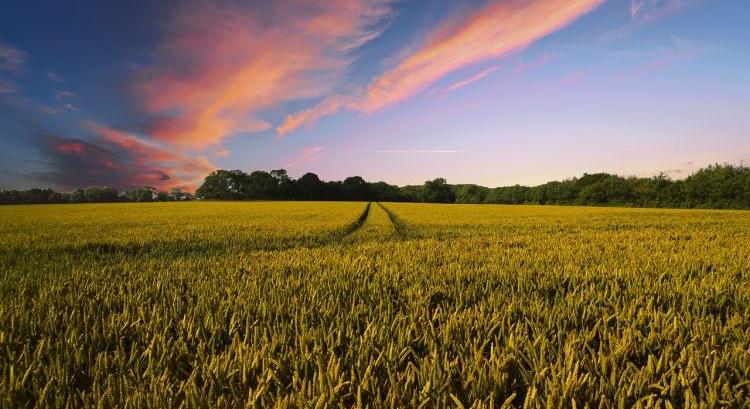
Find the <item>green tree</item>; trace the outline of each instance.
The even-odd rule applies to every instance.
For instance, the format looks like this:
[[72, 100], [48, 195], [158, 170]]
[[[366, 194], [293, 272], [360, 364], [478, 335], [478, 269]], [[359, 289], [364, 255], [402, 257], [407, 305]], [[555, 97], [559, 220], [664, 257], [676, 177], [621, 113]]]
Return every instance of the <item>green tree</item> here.
[[433, 180], [425, 182], [421, 191], [421, 201], [425, 202], [440, 203], [451, 203], [455, 201], [455, 195], [450, 187], [444, 178], [437, 178]]
[[196, 196], [207, 199], [239, 200], [246, 197], [246, 191], [248, 184], [248, 175], [244, 172], [240, 170], [216, 170], [207, 176], [202, 184], [196, 191]]
[[455, 200], [456, 203], [460, 203], [475, 204], [484, 203], [488, 193], [488, 189], [477, 185], [462, 185], [456, 189]]

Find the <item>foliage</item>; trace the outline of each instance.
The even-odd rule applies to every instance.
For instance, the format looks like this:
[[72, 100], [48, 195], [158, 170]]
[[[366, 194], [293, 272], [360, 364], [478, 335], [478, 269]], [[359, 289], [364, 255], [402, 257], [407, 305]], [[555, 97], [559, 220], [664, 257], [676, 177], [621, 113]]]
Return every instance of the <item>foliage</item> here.
[[[343, 181], [322, 181], [315, 173], [307, 173], [298, 179], [290, 178], [286, 170], [254, 171], [249, 174], [241, 170], [217, 170], [208, 175], [194, 194], [198, 199], [227, 200], [297, 200], [421, 202], [433, 203], [546, 204], [644, 207], [750, 209], [750, 168], [745, 166], [721, 165], [710, 165], [683, 180], [673, 180], [664, 174], [649, 178], [625, 177], [605, 173], [585, 174], [579, 178], [551, 182], [532, 187], [518, 185], [494, 188], [472, 185], [450, 185], [444, 178], [436, 178], [421, 185], [400, 187], [382, 182], [368, 182], [359, 176], [348, 177]], [[0, 191], [0, 204], [88, 202], [191, 200], [192, 196], [181, 192], [175, 193], [158, 192], [152, 187], [143, 186], [129, 190], [119, 198], [113, 188], [97, 188], [77, 189], [69, 194], [61, 194], [48, 189], [33, 189], [25, 191]]]
[[0, 212], [0, 407], [357, 407], [487, 408], [494, 407], [748, 407], [750, 400], [750, 213], [743, 211], [677, 210], [531, 206], [270, 202], [187, 202], [50, 206], [5, 206]]

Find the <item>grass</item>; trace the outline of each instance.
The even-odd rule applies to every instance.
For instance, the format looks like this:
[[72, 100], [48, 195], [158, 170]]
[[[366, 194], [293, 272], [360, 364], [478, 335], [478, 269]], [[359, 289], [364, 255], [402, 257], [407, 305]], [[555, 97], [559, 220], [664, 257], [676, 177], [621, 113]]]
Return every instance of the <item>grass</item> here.
[[3, 407], [426, 407], [748, 407], [750, 396], [750, 212], [522, 206], [273, 202], [255, 203], [190, 202], [186, 203], [0, 207], [0, 401]]

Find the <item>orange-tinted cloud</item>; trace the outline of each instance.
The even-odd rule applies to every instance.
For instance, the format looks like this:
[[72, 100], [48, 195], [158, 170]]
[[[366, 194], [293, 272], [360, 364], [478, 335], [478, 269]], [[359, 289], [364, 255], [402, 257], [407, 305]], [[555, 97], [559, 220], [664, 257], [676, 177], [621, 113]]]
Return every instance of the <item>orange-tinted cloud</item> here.
[[391, 14], [388, 0], [337, 0], [321, 2], [313, 0], [281, 0], [279, 1], [253, 4], [250, 10], [237, 4], [212, 2], [191, 3], [178, 12], [169, 26], [169, 35], [155, 51], [154, 63], [141, 71], [137, 91], [145, 110], [156, 117], [149, 132], [154, 138], [187, 148], [198, 148], [214, 145], [233, 133], [263, 131], [271, 126], [259, 117], [260, 112], [287, 101], [317, 97], [327, 94], [350, 63], [352, 51], [378, 35], [382, 30], [382, 24], [376, 24]]
[[284, 136], [303, 126], [308, 126], [315, 122], [322, 117], [334, 114], [344, 108], [349, 102], [349, 98], [341, 95], [336, 95], [326, 98], [318, 104], [308, 109], [292, 114], [287, 115], [283, 123], [276, 128], [278, 136]]
[[194, 190], [206, 175], [216, 168], [204, 157], [187, 155], [121, 130], [115, 129], [92, 122], [86, 122], [83, 127], [95, 136], [89, 140], [62, 137], [55, 135], [46, 135], [38, 141], [38, 145], [44, 154], [50, 167], [49, 171], [39, 172], [34, 175], [37, 180], [65, 188], [72, 188], [90, 186], [111, 186], [119, 189], [147, 185], [164, 191], [176, 186], [188, 190]]
[[[467, 16], [459, 18], [450, 18], [436, 27], [423, 45], [402, 59], [400, 63], [372, 81], [363, 94], [350, 99], [337, 107], [368, 113], [374, 112], [404, 100], [420, 92], [448, 74], [470, 65], [504, 56], [527, 47], [535, 41], [566, 26], [579, 17], [591, 11], [605, 0], [517, 0], [508, 2], [492, 2]], [[323, 100], [324, 107], [313, 107], [308, 112], [290, 116], [278, 129], [284, 134], [317, 119], [324, 113], [331, 113], [331, 102]]]
[[127, 132], [90, 122], [86, 127], [98, 136], [102, 145], [121, 151], [121, 161], [127, 165], [132, 181], [136, 184], [146, 184], [161, 189], [167, 189], [173, 187], [195, 188], [207, 174], [216, 169], [204, 156], [193, 156], [170, 149], [155, 142], [144, 139]]
[[213, 151], [213, 155], [217, 157], [227, 157], [232, 152], [228, 149], [224, 148], [218, 148]]

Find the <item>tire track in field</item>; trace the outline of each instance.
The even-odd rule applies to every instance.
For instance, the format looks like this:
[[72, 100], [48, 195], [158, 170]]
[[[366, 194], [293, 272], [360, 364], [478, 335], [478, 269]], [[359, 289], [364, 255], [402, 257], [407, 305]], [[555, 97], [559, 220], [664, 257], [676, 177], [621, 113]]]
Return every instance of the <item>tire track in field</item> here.
[[376, 204], [387, 214], [389, 219], [393, 225], [395, 230], [399, 237], [399, 238], [403, 239], [406, 237], [408, 229], [405, 223], [401, 221], [395, 213], [383, 205], [379, 202]]
[[368, 202], [364, 210], [357, 220], [353, 223], [345, 228], [342, 237], [342, 239], [352, 234], [362, 227], [366, 221], [369, 215], [370, 209], [372, 202]]
[[300, 238], [283, 242], [244, 242], [228, 244], [221, 242], [191, 241], [190, 239], [183, 239], [165, 242], [161, 241], [146, 243], [116, 243], [100, 242], [51, 247], [47, 249], [37, 249], [32, 251], [22, 248], [11, 251], [4, 249], [0, 249], [0, 259], [9, 260], [14, 263], [19, 260], [34, 257], [42, 257], [49, 260], [72, 257], [79, 259], [83, 257], [99, 260], [120, 260], [124, 258], [139, 257], [149, 257], [157, 254], [163, 256], [168, 253], [171, 257], [186, 257], [192, 255], [197, 255], [261, 251], [284, 251], [296, 248], [303, 248], [312, 249], [326, 246], [336, 243], [342, 243], [365, 224], [369, 216], [372, 202], [368, 202], [358, 219], [341, 229], [322, 233], [312, 237]]

